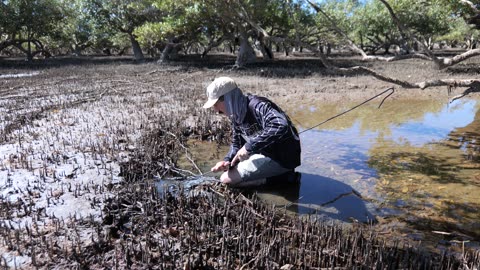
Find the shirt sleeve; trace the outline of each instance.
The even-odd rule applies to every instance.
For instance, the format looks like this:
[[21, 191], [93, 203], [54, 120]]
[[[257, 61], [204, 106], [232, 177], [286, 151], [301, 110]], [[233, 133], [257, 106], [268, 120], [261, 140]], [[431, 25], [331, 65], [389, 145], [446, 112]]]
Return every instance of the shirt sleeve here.
[[284, 113], [277, 110], [268, 102], [260, 102], [255, 105], [254, 109], [254, 113], [255, 117], [262, 127], [262, 130], [256, 135], [250, 138], [250, 140], [245, 145], [246, 150], [250, 153], [258, 153], [267, 147], [276, 142], [280, 141], [285, 138], [290, 134], [289, 131], [290, 129], [288, 120]]
[[226, 156], [224, 157], [224, 161], [232, 161], [232, 160], [240, 148], [242, 147], [243, 143], [243, 139], [241, 135], [240, 130], [235, 124], [232, 124], [232, 142], [230, 146], [230, 149]]

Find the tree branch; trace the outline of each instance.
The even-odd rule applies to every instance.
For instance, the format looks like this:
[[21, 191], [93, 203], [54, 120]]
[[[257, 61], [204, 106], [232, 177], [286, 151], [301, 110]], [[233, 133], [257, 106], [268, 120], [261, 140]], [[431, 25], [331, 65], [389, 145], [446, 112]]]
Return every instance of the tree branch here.
[[373, 70], [369, 68], [361, 66], [354, 66], [356, 67], [345, 68], [331, 67], [331, 69], [341, 74], [346, 75], [352, 75], [365, 74], [370, 75], [382, 81], [389, 82], [394, 84], [399, 85], [405, 88], [422, 88], [419, 85], [388, 76], [384, 75]]
[[[439, 69], [444, 69], [450, 66], [455, 65], [467, 59], [475, 56], [480, 55], [480, 49], [470, 50], [462, 54], [456, 56], [452, 58], [440, 58], [436, 57], [433, 53], [424, 43], [419, 41], [411, 32], [406, 29], [395, 14], [393, 10], [389, 4], [384, 0], [380, 0], [386, 7], [390, 14], [393, 20], [401, 33], [406, 33], [413, 40], [420, 45], [422, 49], [428, 56], [420, 56], [422, 55], [417, 53], [415, 57], [409, 57], [405, 58], [401, 57], [383, 59], [378, 57], [373, 59], [386, 61], [390, 61], [401, 60], [409, 58], [419, 58], [433, 61]], [[460, 0], [462, 3], [470, 5], [476, 12], [480, 12], [476, 8], [472, 2], [465, 0]]]
[[440, 86], [461, 87], [470, 87], [474, 86], [477, 87], [480, 82], [480, 80], [476, 79], [467, 79], [463, 80], [449, 79], [438, 79], [436, 80], [431, 80], [423, 82], [417, 83], [416, 84], [419, 88], [424, 89], [430, 87]]
[[[342, 36], [348, 42], [348, 46], [355, 52], [361, 55], [363, 60], [376, 60], [388, 62], [409, 59], [418, 58], [416, 59], [432, 60], [432, 58], [423, 54], [418, 53], [412, 54], [403, 55], [399, 55], [392, 57], [371, 56], [367, 55], [365, 51], [357, 46], [335, 23], [319, 6], [309, 0], [307, 2], [317, 11], [315, 12], [321, 13], [330, 23], [334, 30]], [[390, 6], [387, 3], [387, 8], [396, 22], [401, 32], [405, 32], [406, 31], [397, 18]], [[417, 40], [423, 46], [428, 50], [422, 43]]]
[[[390, 61], [401, 60], [409, 58], [418, 58], [433, 61], [439, 69], [444, 69], [450, 66], [455, 65], [467, 59], [475, 56], [480, 55], [480, 49], [470, 50], [462, 54], [456, 56], [452, 58], [437, 58], [434, 54], [424, 43], [419, 41], [400, 21], [389, 4], [384, 0], [380, 0], [386, 7], [390, 14], [393, 20], [401, 33], [406, 33], [409, 37], [411, 39], [421, 46], [422, 50], [428, 55], [426, 56], [421, 56], [421, 54], [417, 54], [413, 57], [402, 58], [402, 57], [382, 59], [383, 58], [372, 58], [378, 60]], [[470, 5], [477, 13], [480, 12], [476, 8], [472, 2], [465, 0], [460, 0], [462, 3]]]
[[455, 56], [452, 58], [439, 58], [444, 61], [442, 63], [443, 68], [449, 67], [450, 66], [455, 65], [467, 59], [475, 56], [480, 55], [480, 49], [472, 49], [474, 50], [469, 50], [462, 54]]
[[461, 94], [453, 97], [450, 101], [451, 102], [452, 102], [465, 96], [471, 93], [478, 92], [480, 92], [480, 82], [478, 81], [474, 82], [472, 82], [471, 86], [467, 89]]
[[309, 0], [306, 1], [315, 9], [317, 13], [321, 13], [330, 23], [331, 27], [347, 41], [348, 45], [352, 50], [353, 51], [359, 54], [364, 58], [368, 57], [366, 53], [361, 49], [355, 45], [353, 41], [349, 38], [347, 34], [342, 31], [336, 24], [320, 7]]
[[471, 1], [465, 0], [459, 0], [460, 3], [467, 5], [474, 11], [477, 13], [480, 13], [480, 12], [475, 5], [475, 3], [474, 5]]
[[389, 62], [397, 61], [401, 60], [412, 59], [416, 59], [431, 60], [429, 57], [423, 54], [417, 53], [413, 53], [415, 54], [410, 54], [391, 56], [393, 57], [375, 56], [368, 56], [363, 58], [363, 60], [375, 60]]
[[[441, 86], [456, 87], [470, 87], [455, 99], [460, 98], [472, 92], [480, 92], [480, 80], [476, 79], [457, 80], [455, 79], [446, 79], [430, 80], [421, 82], [413, 83], [385, 75], [366, 67], [358, 66], [347, 68], [340, 68], [331, 63], [323, 53], [313, 46], [307, 43], [297, 40], [293, 40], [286, 38], [271, 36], [260, 26], [252, 20], [251, 20], [243, 7], [242, 8], [243, 14], [239, 13], [255, 30], [264, 35], [264, 38], [279, 43], [288, 42], [302, 46], [308, 49], [320, 58], [323, 65], [328, 69], [343, 75], [354, 75], [363, 74], [370, 75], [382, 81], [394, 84], [410, 89], [425, 89], [429, 87]], [[472, 50], [460, 55], [456, 56], [451, 59], [442, 58], [442, 62], [434, 56], [434, 58], [419, 53], [395, 56], [393, 57], [384, 57], [370, 56], [366, 55], [364, 51], [355, 46], [359, 51], [363, 52], [363, 59], [370, 60], [379, 60], [388, 62], [400, 60], [418, 58], [416, 59], [432, 60], [444, 67], [453, 65], [473, 56], [480, 55], [480, 49]], [[391, 11], [391, 15], [396, 17], [391, 8], [384, 0], [379, 0], [386, 4]], [[433, 53], [415, 38], [415, 41], [425, 47], [426, 51], [433, 55]], [[396, 19], [398, 23], [398, 27], [403, 28], [400, 22]], [[307, 1], [315, 8], [310, 1]]]
[[366, 67], [358, 66], [348, 68], [334, 68], [332, 69], [344, 75], [358, 75], [359, 73], [364, 74], [370, 75], [382, 81], [389, 82], [403, 87], [412, 89], [416, 88], [423, 89], [421, 90], [431, 87], [441, 86], [458, 87], [474, 87], [480, 89], [480, 80], [476, 79], [467, 79], [463, 80], [451, 79], [443, 79], [429, 80], [421, 82], [413, 83], [388, 76], [384, 75]]
[[396, 15], [391, 6], [384, 0], [380, 0], [385, 6], [390, 14], [391, 17], [394, 22], [402, 35], [406, 34], [409, 38], [417, 43], [422, 49], [431, 59], [440, 69], [442, 65], [440, 61], [426, 45], [420, 41], [404, 26]]

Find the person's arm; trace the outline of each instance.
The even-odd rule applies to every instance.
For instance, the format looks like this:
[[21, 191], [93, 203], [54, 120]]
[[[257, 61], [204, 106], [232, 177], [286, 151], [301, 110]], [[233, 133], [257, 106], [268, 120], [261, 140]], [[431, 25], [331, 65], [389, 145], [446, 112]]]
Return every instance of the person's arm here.
[[232, 123], [232, 140], [229, 151], [226, 155], [223, 160], [226, 161], [231, 162], [234, 157], [238, 151], [242, 146], [242, 139], [239, 128], [237, 127]]
[[260, 102], [255, 105], [254, 110], [254, 116], [258, 119], [261, 124], [263, 128], [261, 132], [257, 135], [251, 138], [250, 141], [245, 144], [245, 147], [248, 153], [259, 153], [263, 149], [276, 142], [280, 141], [290, 135], [290, 126], [285, 114], [273, 108], [269, 102]]
[[215, 166], [211, 168], [211, 171], [215, 172], [228, 170], [227, 169], [231, 166], [235, 166], [236, 164], [232, 165], [232, 161], [240, 148], [242, 143], [242, 138], [237, 127], [235, 127], [232, 123], [232, 142], [230, 146], [230, 150], [229, 151], [222, 161], [217, 162]]

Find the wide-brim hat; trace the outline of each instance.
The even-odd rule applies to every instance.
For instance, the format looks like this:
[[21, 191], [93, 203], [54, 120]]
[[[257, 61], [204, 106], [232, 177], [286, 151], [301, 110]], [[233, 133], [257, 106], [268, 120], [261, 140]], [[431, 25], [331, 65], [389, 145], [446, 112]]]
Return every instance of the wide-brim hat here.
[[207, 101], [203, 106], [203, 108], [209, 108], [213, 106], [218, 100], [220, 97], [233, 90], [237, 88], [237, 86], [233, 79], [232, 79], [228, 77], [219, 77], [214, 80], [207, 88], [206, 92], [208, 100]]

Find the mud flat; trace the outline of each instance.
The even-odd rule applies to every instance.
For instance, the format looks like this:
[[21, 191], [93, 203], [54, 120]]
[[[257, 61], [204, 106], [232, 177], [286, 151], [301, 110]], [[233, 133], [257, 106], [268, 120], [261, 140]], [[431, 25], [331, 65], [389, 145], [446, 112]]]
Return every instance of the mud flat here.
[[[312, 269], [328, 267], [347, 267], [370, 268], [374, 265], [392, 269], [422, 266], [427, 268], [456, 269], [460, 266], [479, 267], [479, 252], [470, 251], [426, 255], [420, 247], [411, 247], [399, 241], [386, 241], [362, 224], [345, 228], [310, 219], [288, 216], [238, 192], [215, 184], [200, 185], [186, 192], [180, 186], [158, 193], [152, 177], [182, 177], [201, 174], [193, 159], [190, 166], [178, 167], [179, 158], [188, 154], [188, 140], [215, 140], [221, 144], [228, 143], [229, 125], [225, 120], [200, 108], [204, 101], [204, 88], [215, 76], [233, 76], [245, 91], [269, 96], [280, 104], [311, 98], [330, 99], [361, 99], [387, 86], [365, 77], [338, 78], [325, 73], [314, 60], [304, 60], [303, 64], [291, 61], [274, 68], [269, 65], [234, 71], [220, 68], [218, 62], [203, 64], [187, 62], [175, 65], [161, 66], [150, 63], [140, 64], [118, 61], [58, 62], [30, 67], [5, 62], [0, 68], [0, 74], [37, 74], [33, 76], [10, 76], [0, 78], [0, 252], [0, 266], [8, 268], [63, 269], [67, 268], [238, 269]], [[400, 95], [396, 98], [417, 96], [427, 98], [431, 95], [419, 91]]]

